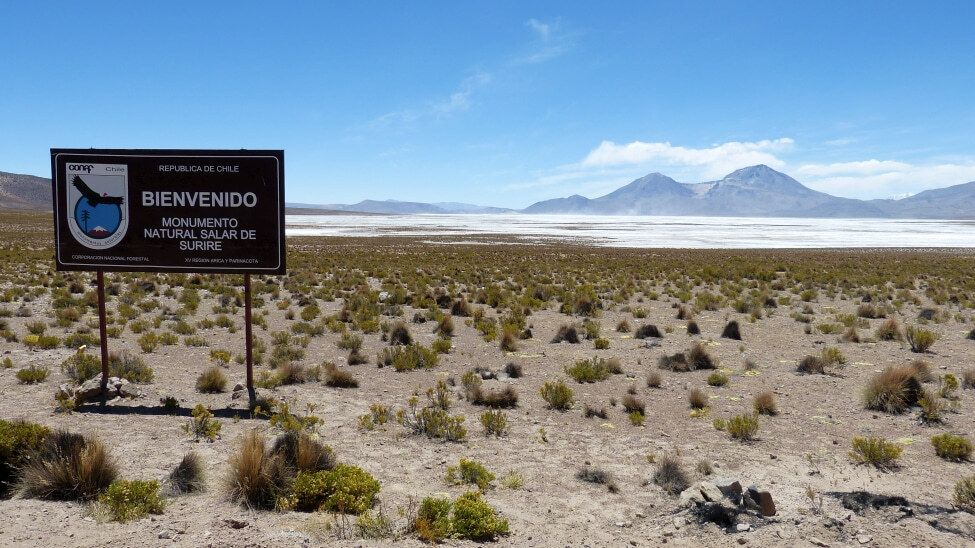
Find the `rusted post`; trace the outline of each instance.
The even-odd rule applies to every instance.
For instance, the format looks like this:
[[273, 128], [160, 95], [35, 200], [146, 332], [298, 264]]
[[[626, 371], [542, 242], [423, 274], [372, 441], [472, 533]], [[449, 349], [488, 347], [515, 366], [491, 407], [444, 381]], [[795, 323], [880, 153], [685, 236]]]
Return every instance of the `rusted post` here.
[[104, 403], [104, 397], [107, 393], [107, 387], [109, 375], [108, 360], [109, 362], [108, 351], [107, 328], [104, 281], [104, 274], [102, 270], [97, 270], [97, 291], [98, 303], [99, 325], [99, 332], [101, 356], [101, 363], [102, 375], [101, 382], [102, 400]]
[[251, 299], [251, 286], [250, 273], [244, 274], [244, 293], [245, 315], [245, 344], [246, 366], [246, 383], [250, 405], [255, 405], [256, 397], [253, 376], [252, 341], [252, 322]]

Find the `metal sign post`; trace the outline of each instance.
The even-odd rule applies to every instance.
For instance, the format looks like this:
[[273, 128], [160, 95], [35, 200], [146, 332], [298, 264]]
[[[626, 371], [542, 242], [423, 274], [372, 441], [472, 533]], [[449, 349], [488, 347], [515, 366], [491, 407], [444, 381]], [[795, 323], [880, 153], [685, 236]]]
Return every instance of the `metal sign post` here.
[[187, 150], [51, 149], [55, 248], [55, 261], [58, 271], [96, 271], [102, 365], [101, 391], [105, 395], [109, 376], [104, 278], [104, 271], [244, 274], [246, 370], [247, 392], [252, 405], [255, 400], [253, 372], [251, 273], [286, 274], [284, 170], [283, 150]]

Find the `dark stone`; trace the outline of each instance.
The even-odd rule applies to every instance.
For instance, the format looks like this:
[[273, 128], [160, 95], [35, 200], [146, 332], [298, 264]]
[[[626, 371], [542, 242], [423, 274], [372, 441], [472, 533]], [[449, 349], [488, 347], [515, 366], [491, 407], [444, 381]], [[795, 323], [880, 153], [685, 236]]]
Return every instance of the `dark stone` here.
[[728, 502], [724, 501], [719, 501], [715, 502], [706, 502], [700, 505], [696, 506], [694, 512], [702, 523], [714, 523], [725, 529], [733, 528], [736, 525], [739, 512], [737, 508]]
[[771, 495], [768, 491], [762, 491], [753, 486], [748, 488], [748, 495], [750, 499], [756, 503], [761, 514], [766, 517], [774, 516], [776, 513], [776, 508]]

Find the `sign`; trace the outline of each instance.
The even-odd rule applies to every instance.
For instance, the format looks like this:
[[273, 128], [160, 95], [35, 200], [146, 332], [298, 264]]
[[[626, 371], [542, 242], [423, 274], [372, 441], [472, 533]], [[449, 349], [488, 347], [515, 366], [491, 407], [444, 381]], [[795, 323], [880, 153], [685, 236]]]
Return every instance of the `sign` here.
[[58, 270], [144, 271], [285, 274], [284, 200], [284, 151], [51, 149], [56, 263]]

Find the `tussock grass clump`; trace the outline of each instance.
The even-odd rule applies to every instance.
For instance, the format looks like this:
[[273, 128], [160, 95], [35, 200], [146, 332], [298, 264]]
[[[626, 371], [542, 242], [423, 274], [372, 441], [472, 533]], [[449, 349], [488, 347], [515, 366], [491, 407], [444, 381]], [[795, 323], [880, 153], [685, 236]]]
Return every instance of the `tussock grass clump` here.
[[573, 344], [578, 344], [580, 341], [578, 331], [575, 325], [566, 325], [564, 324], [559, 327], [557, 332], [551, 341], [552, 344], [557, 344], [564, 341]]
[[699, 388], [692, 388], [688, 395], [688, 400], [691, 408], [696, 410], [708, 408], [709, 399], [706, 393]]
[[891, 469], [897, 466], [897, 460], [902, 453], [903, 448], [895, 443], [889, 442], [883, 438], [874, 436], [867, 437], [855, 437], [852, 441], [852, 449], [848, 456], [856, 463], [871, 465], [880, 469]]
[[726, 324], [721, 334], [721, 338], [726, 338], [734, 340], [742, 340], [739, 323], [735, 319]]
[[227, 382], [226, 376], [219, 366], [211, 366], [200, 375], [196, 382], [196, 391], [203, 393], [220, 393], [225, 391]]
[[645, 404], [642, 400], [631, 394], [626, 394], [621, 400], [621, 404], [626, 413], [639, 412], [641, 415], [645, 413]]
[[167, 479], [167, 486], [170, 492], [174, 494], [183, 494], [201, 492], [206, 490], [206, 473], [202, 458], [194, 451], [189, 451], [170, 473]]
[[587, 404], [584, 407], [583, 414], [585, 418], [591, 418], [595, 417], [603, 419], [607, 419], [608, 415], [606, 409], [603, 407], [598, 408]]
[[482, 491], [486, 490], [490, 487], [496, 476], [483, 465], [477, 461], [464, 458], [461, 458], [457, 466], [448, 466], [445, 478], [446, 483], [453, 485], [462, 485], [466, 484], [475, 485]]
[[726, 428], [731, 438], [740, 441], [749, 441], [753, 440], [759, 428], [759, 422], [756, 414], [743, 414], [732, 417], [728, 422]]
[[20, 469], [38, 449], [50, 433], [49, 429], [42, 425], [21, 420], [9, 421], [0, 419], [0, 497], [7, 495], [11, 488]]
[[918, 402], [920, 410], [919, 416], [922, 422], [926, 424], [935, 424], [943, 422], [943, 413], [946, 409], [946, 405], [935, 391], [925, 388], [921, 392]]
[[971, 368], [962, 372], [962, 386], [966, 389], [975, 389], [975, 369]]
[[563, 411], [570, 409], [574, 402], [573, 391], [560, 380], [559, 381], [547, 382], [541, 387], [540, 392], [541, 397], [547, 402], [548, 408]]
[[804, 374], [825, 374], [826, 365], [825, 360], [818, 356], [808, 355], [798, 362], [797, 372]]
[[715, 369], [718, 363], [716, 359], [712, 357], [703, 344], [697, 342], [686, 354], [688, 363], [692, 370], [698, 370]]
[[439, 335], [445, 337], [451, 337], [454, 335], [455, 327], [452, 315], [443, 315], [437, 322], [434, 332]]
[[270, 451], [274, 455], [279, 456], [289, 468], [296, 471], [317, 472], [334, 468], [337, 463], [333, 449], [306, 432], [292, 430], [282, 434], [275, 439]]
[[473, 389], [469, 399], [472, 403], [492, 408], [513, 408], [517, 406], [518, 400], [518, 394], [512, 386], [507, 386], [498, 390], [483, 390], [479, 384], [477, 387]]
[[582, 481], [606, 486], [607, 490], [612, 493], [617, 493], [619, 489], [612, 474], [598, 467], [586, 466], [576, 472], [576, 478]]
[[688, 335], [699, 335], [701, 332], [700, 328], [696, 321], [691, 320], [687, 322], [686, 331]]
[[328, 362], [323, 365], [324, 383], [328, 386], [338, 388], [358, 388], [359, 382], [351, 372], [340, 369], [332, 362]]
[[630, 324], [628, 320], [624, 318], [618, 322], [616, 327], [616, 331], [620, 333], [629, 333], [632, 329]]
[[844, 365], [847, 361], [846, 357], [839, 348], [833, 347], [825, 347], [821, 353], [821, 357], [826, 366]]
[[660, 388], [662, 385], [662, 377], [659, 373], [655, 372], [649, 372], [646, 378], [646, 383], [648, 388]]
[[397, 321], [391, 328], [389, 334], [389, 345], [399, 345], [404, 346], [412, 343], [412, 337], [406, 324], [401, 321]]
[[690, 486], [689, 474], [685, 471], [678, 457], [668, 454], [661, 458], [658, 463], [652, 479], [653, 483], [657, 485], [670, 495], [675, 496], [679, 494]]
[[776, 399], [774, 393], [770, 391], [765, 391], [756, 395], [753, 400], [753, 407], [756, 413], [764, 415], [774, 416], [778, 414], [778, 409]]
[[439, 359], [437, 353], [416, 343], [413, 343], [408, 345], [385, 348], [377, 357], [377, 365], [380, 367], [391, 366], [398, 372], [412, 371], [418, 369], [429, 369], [435, 367], [438, 363]]
[[693, 313], [690, 308], [684, 305], [679, 305], [677, 309], [676, 319], [681, 320], [691, 320], [693, 317]]
[[935, 449], [936, 454], [943, 459], [953, 461], [960, 461], [969, 460], [973, 450], [973, 445], [966, 437], [949, 433], [945, 433], [931, 437], [931, 442]]
[[920, 359], [918, 359], [911, 362], [910, 366], [913, 370], [915, 375], [919, 382], [926, 383], [934, 381], [936, 378], [932, 370], [930, 363]]
[[164, 509], [164, 502], [159, 493], [160, 486], [158, 481], [152, 480], [116, 480], [110, 484], [105, 492], [99, 495], [95, 513], [105, 511], [112, 521], [125, 522], [145, 517], [150, 514], [162, 514]]
[[875, 335], [878, 340], [889, 341], [898, 341], [903, 340], [903, 335], [900, 323], [896, 318], [889, 318], [882, 323], [875, 331]]
[[911, 352], [920, 353], [927, 352], [937, 339], [936, 334], [928, 330], [914, 326], [908, 326], [905, 330], [905, 337], [911, 348]]
[[868, 409], [898, 414], [917, 404], [921, 394], [921, 384], [917, 378], [915, 369], [910, 366], [896, 366], [887, 368], [873, 377], [868, 383], [863, 392], [864, 405]]
[[506, 330], [503, 333], [499, 343], [499, 347], [501, 351], [506, 352], [515, 352], [519, 349], [514, 335], [512, 332]]
[[287, 362], [278, 366], [276, 371], [275, 380], [278, 385], [287, 385], [302, 384], [310, 380], [310, 374], [303, 364], [295, 362]]
[[464, 317], [468, 317], [472, 315], [472, 307], [466, 299], [462, 298], [457, 300], [452, 304], [451, 309], [451, 315], [456, 316]]
[[655, 325], [651, 324], [646, 324], [639, 327], [634, 334], [634, 338], [638, 339], [655, 338], [662, 338], [663, 336], [659, 329]]
[[954, 491], [954, 503], [960, 508], [970, 513], [975, 514], [975, 474], [961, 479], [955, 484]]
[[523, 375], [523, 368], [522, 364], [514, 362], [508, 362], [504, 368], [504, 373], [508, 375], [511, 378], [521, 378]]
[[683, 353], [676, 353], [672, 355], [663, 355], [658, 360], [658, 367], [662, 369], [678, 372], [686, 372], [691, 370], [685, 354]]
[[293, 479], [293, 473], [286, 464], [284, 458], [279, 454], [266, 451], [266, 439], [255, 430], [250, 430], [243, 436], [236, 452], [230, 458], [228, 472], [224, 481], [226, 494], [229, 500], [251, 509], [273, 510], [280, 499], [287, 496]]
[[18, 497], [48, 500], [93, 500], [117, 478], [118, 466], [103, 444], [95, 438], [63, 431], [56, 431], [45, 438], [38, 452], [27, 461], [20, 470], [15, 490]]

